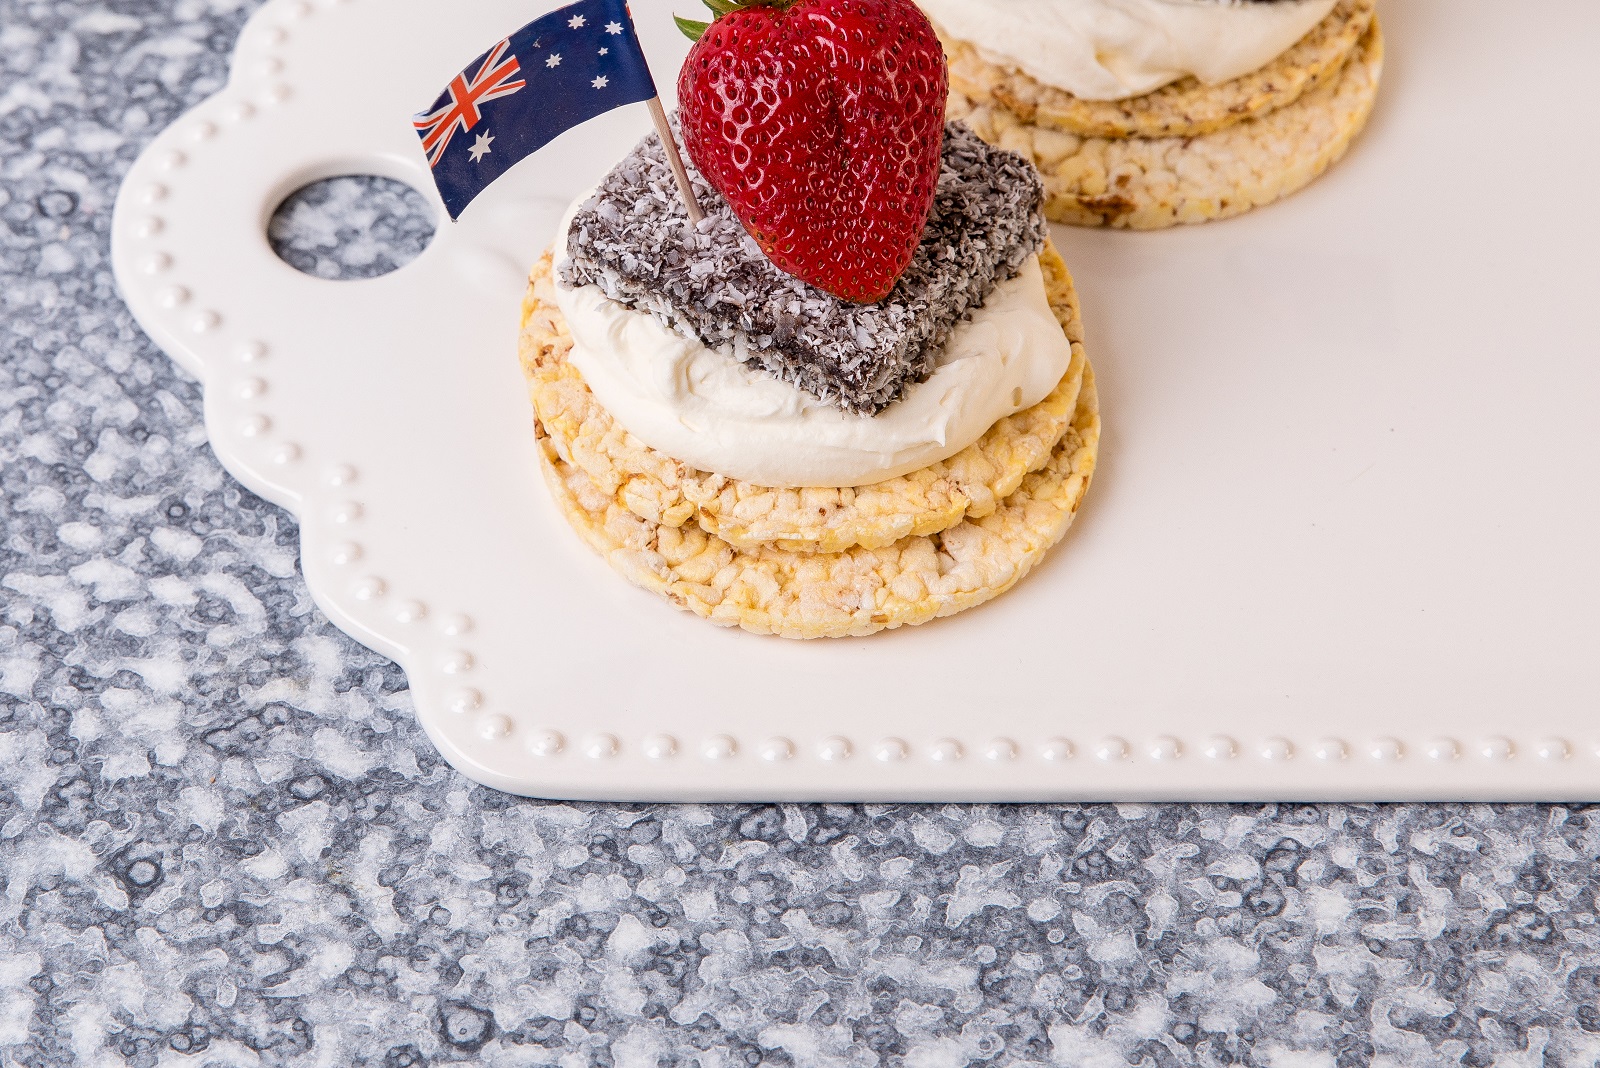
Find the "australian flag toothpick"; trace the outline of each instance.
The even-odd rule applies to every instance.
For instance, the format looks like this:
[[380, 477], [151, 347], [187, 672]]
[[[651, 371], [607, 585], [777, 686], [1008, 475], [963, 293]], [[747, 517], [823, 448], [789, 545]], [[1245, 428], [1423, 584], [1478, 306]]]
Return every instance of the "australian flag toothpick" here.
[[429, 110], [412, 119], [450, 218], [456, 219], [475, 197], [513, 165], [570, 128], [625, 104], [651, 101], [653, 116], [661, 112], [656, 90], [624, 0], [580, 0], [533, 21], [494, 46], [455, 77]]

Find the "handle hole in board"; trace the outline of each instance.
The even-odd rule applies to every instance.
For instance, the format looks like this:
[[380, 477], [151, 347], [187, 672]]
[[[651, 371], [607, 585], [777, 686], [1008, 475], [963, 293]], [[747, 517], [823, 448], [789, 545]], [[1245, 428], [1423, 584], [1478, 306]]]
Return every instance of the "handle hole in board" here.
[[313, 181], [295, 190], [276, 207], [266, 228], [270, 245], [278, 257], [302, 273], [331, 280], [367, 279], [389, 274], [416, 259], [426, 248], [436, 232], [436, 218], [427, 200], [410, 185], [392, 178], [368, 174], [349, 174]]

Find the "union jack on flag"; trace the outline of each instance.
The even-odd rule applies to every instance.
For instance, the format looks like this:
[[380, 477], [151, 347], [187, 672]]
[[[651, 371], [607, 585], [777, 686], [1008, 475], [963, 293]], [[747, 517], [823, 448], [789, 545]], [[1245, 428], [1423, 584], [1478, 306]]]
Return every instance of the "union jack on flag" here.
[[413, 119], [413, 125], [419, 132], [431, 167], [436, 166], [457, 130], [463, 133], [471, 131], [482, 119], [481, 104], [513, 94], [525, 87], [526, 81], [517, 77], [521, 70], [517, 56], [505, 57], [511, 43], [507, 38], [494, 47], [480, 65], [477, 73], [468, 81], [464, 72], [455, 76], [445, 91], [451, 101], [445, 106]]
[[450, 218], [455, 219], [477, 195], [514, 165], [570, 128], [622, 105], [650, 100], [657, 93], [624, 0], [581, 0], [546, 14], [506, 37], [453, 78], [429, 109], [411, 120]]

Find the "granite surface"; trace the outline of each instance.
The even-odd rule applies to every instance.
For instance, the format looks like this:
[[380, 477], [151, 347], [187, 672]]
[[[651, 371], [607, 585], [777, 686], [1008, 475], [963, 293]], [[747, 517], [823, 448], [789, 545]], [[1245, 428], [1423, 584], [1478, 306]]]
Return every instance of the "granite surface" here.
[[[107, 264], [108, 217], [120, 174], [155, 131], [222, 83], [228, 50], [251, 5], [231, 0], [0, 1], [0, 1015], [0, 1062], [9, 1065], [316, 1065], [402, 1068], [449, 1063], [627, 1066], [998, 1065], [1590, 1066], [1600, 1058], [1600, 927], [1595, 920], [1600, 819], [1567, 806], [621, 806], [536, 803], [476, 788], [445, 766], [414, 722], [403, 674], [336, 631], [313, 607], [298, 573], [296, 523], [229, 480], [206, 447], [199, 390], [144, 337], [118, 299]], [[340, 181], [300, 196], [272, 226], [283, 255], [315, 274], [371, 273], [413, 254], [429, 233], [414, 196], [374, 182]]]

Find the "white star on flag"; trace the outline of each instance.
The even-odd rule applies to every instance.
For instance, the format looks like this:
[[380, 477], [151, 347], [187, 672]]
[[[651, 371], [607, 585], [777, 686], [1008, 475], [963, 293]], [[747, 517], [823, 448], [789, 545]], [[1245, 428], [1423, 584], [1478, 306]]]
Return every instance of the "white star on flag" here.
[[608, 78], [605, 76], [599, 76], [592, 81], [593, 88], [598, 89], [604, 89], [608, 84]]
[[623, 31], [621, 24], [613, 21], [605, 24], [605, 30], [608, 34], [615, 35], [621, 34]]
[[560, 65], [561, 60], [561, 56], [558, 52], [548, 57], [546, 61], [547, 68], [554, 68]]
[[490, 146], [494, 138], [491, 134], [480, 134], [473, 145], [469, 150], [469, 154], [473, 162], [479, 162], [481, 158], [491, 152]]
[[598, 55], [605, 56], [609, 54], [609, 49], [603, 47], [598, 50]]
[[583, 27], [586, 21], [585, 17], [581, 15], [575, 15], [568, 20], [568, 26], [573, 29], [578, 29]]

